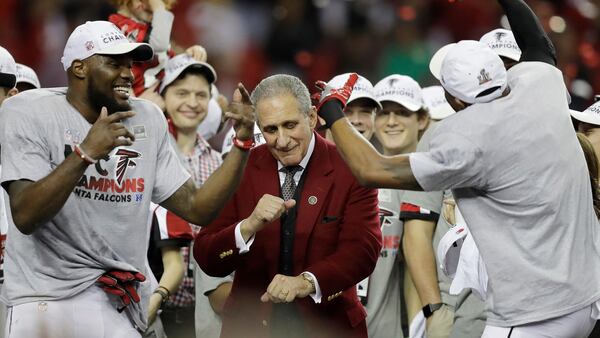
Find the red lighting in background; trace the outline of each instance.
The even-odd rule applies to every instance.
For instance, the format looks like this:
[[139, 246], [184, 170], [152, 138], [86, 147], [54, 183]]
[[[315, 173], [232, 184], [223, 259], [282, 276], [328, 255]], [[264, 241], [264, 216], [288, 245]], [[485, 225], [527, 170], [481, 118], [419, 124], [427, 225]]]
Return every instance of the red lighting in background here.
[[313, 62], [313, 54], [307, 51], [300, 51], [295, 54], [295, 62], [301, 67], [306, 68], [310, 66]]
[[407, 5], [403, 6], [400, 6], [397, 10], [397, 11], [396, 15], [401, 19], [404, 21], [413, 21], [416, 17], [416, 11], [412, 6], [408, 6]]

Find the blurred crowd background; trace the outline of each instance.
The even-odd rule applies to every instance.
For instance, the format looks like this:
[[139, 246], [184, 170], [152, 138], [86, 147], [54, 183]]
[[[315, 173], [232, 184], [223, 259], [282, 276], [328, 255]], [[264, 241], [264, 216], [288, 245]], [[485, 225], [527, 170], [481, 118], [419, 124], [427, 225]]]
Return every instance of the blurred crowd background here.
[[[441, 45], [461, 39], [477, 39], [489, 30], [507, 25], [495, 0], [292, 0], [178, 0], [173, 9], [176, 17], [172, 34], [174, 46], [186, 47], [197, 43], [207, 48], [210, 63], [214, 65], [219, 76], [217, 84], [223, 93], [229, 93], [240, 79], [250, 89], [267, 75], [282, 72], [297, 75], [308, 84], [320, 79], [325, 81], [342, 72], [355, 71], [375, 83], [385, 76], [394, 73], [410, 75], [424, 86], [435, 83], [427, 68], [431, 56]], [[0, 5], [0, 44], [8, 49], [18, 62], [29, 65], [37, 71], [44, 87], [66, 85], [66, 77], [60, 63], [60, 57], [69, 32], [86, 20], [106, 19], [114, 10], [107, 0], [1, 0]], [[593, 103], [593, 94], [600, 94], [600, 0], [528, 0], [528, 4], [534, 9], [557, 48], [558, 60], [573, 99], [572, 108], [581, 110]]]

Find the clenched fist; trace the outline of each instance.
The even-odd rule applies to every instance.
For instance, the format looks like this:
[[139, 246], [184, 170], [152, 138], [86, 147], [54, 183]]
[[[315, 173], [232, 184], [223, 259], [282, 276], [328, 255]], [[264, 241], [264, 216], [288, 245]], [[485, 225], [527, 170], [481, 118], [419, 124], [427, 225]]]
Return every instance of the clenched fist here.
[[264, 228], [264, 226], [272, 222], [281, 217], [282, 214], [289, 209], [295, 206], [296, 202], [292, 199], [285, 201], [282, 198], [267, 194], [262, 196], [251, 215], [241, 223], [240, 230], [243, 238], [246, 241], [256, 233]]

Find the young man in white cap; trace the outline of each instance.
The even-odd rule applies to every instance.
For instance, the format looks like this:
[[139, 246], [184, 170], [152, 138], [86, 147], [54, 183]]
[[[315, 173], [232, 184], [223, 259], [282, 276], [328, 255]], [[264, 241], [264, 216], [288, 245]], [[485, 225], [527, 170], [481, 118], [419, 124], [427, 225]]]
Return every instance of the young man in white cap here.
[[2, 146], [2, 185], [9, 193], [13, 223], [9, 225], [5, 271], [7, 279], [0, 298], [9, 306], [7, 329], [11, 337], [140, 337], [146, 326], [145, 305], [150, 295], [138, 292], [145, 273], [148, 209], [152, 200], [192, 223], [205, 224], [211, 221], [236, 187], [251, 144], [254, 114], [247, 104], [249, 97], [242, 85], [235, 94], [236, 102], [229, 116], [236, 120], [238, 146], [201, 189], [196, 189], [189, 175], [181, 165], [170, 143], [164, 115], [148, 101], [129, 98], [133, 77], [131, 72], [132, 62], [152, 58], [152, 49], [148, 44], [132, 43], [110, 22], [94, 21], [78, 26], [68, 39], [62, 59], [68, 78], [68, 88], [28, 91], [9, 100], [0, 110], [0, 142]]
[[483, 337], [585, 337], [590, 333], [599, 314], [597, 301], [600, 297], [599, 225], [593, 209], [586, 162], [570, 122], [565, 84], [556, 64], [553, 46], [530, 8], [521, 0], [498, 0], [505, 11], [522, 52], [521, 62], [507, 73], [501, 60], [490, 48], [476, 41], [462, 41], [451, 48], [441, 64], [440, 79], [449, 102], [459, 113], [443, 121], [433, 135], [428, 152], [390, 157], [381, 156], [357, 135], [343, 118], [337, 100], [327, 100], [338, 91], [327, 88], [323, 94], [320, 112], [332, 130], [336, 144], [361, 183], [371, 186], [436, 190], [451, 189], [481, 253], [489, 275], [487, 301], [487, 321]]
[[[370, 276], [359, 284], [358, 293], [367, 311], [367, 325], [369, 336], [374, 338], [397, 337], [403, 337], [402, 324], [402, 281], [403, 267], [401, 245], [403, 226], [402, 222], [399, 218], [401, 200], [405, 191], [392, 189], [379, 189], [378, 194], [381, 228], [383, 239], [383, 246], [374, 271]], [[390, 75], [377, 83], [374, 88], [375, 98], [382, 104], [382, 109], [376, 112], [374, 124], [375, 128], [375, 135], [382, 147], [384, 154], [390, 156], [414, 151], [418, 141], [419, 133], [426, 127], [428, 120], [428, 114], [423, 102], [420, 87], [411, 77], [400, 75]]]
[[17, 63], [16, 66], [16, 88], [21, 92], [28, 90], [41, 88], [41, 85], [37, 75], [33, 69], [23, 64]]
[[[381, 109], [381, 105], [374, 95], [374, 89], [372, 84], [369, 80], [362, 76], [358, 75], [358, 80], [353, 88], [352, 94], [344, 110], [345, 115], [349, 120], [354, 128], [367, 140], [371, 140], [374, 132], [374, 117], [378, 109]], [[331, 87], [337, 88], [342, 86], [350, 73], [345, 73], [334, 77], [326, 84]]]

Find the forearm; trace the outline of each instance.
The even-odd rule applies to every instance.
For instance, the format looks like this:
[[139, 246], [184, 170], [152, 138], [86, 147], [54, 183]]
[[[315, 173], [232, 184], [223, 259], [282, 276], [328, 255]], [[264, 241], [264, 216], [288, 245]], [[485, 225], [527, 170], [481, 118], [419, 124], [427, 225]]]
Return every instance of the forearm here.
[[409, 190], [422, 190], [411, 171], [409, 159], [407, 155], [400, 155], [392, 157], [383, 156], [351, 126], [346, 118], [336, 121], [333, 125], [331, 129], [338, 150], [346, 162], [361, 185], [376, 188], [389, 188]]
[[418, 293], [422, 306], [427, 304], [440, 303], [441, 299], [438, 283], [436, 264], [432, 243], [432, 238], [425, 232], [406, 232], [403, 242], [403, 250], [409, 273]]
[[237, 222], [228, 226], [217, 224], [212, 224], [208, 227], [203, 227], [195, 239], [193, 247], [195, 260], [204, 273], [213, 277], [226, 277], [236, 270], [241, 263], [241, 258], [235, 242], [234, 230]]
[[150, 34], [148, 40], [148, 42], [152, 47], [155, 53], [161, 52], [165, 52], [169, 49], [170, 43], [170, 39], [174, 16], [171, 12], [163, 8], [154, 11], [151, 26]]
[[526, 3], [522, 0], [498, 0], [504, 11], [508, 19], [518, 45], [522, 52], [521, 61], [540, 61], [556, 65], [556, 60], [555, 49], [546, 33], [544, 31], [537, 17]]
[[200, 188], [195, 191], [193, 204], [191, 206], [191, 210], [194, 215], [194, 219], [189, 222], [199, 225], [207, 225], [214, 220], [227, 202], [232, 196], [240, 183], [248, 157], [250, 151], [244, 151], [234, 146], [221, 166], [214, 172], [210, 176], [206, 182]]
[[413, 282], [409, 271], [407, 270], [404, 274], [403, 287], [404, 297], [406, 305], [407, 313], [407, 317], [410, 324], [418, 312], [422, 310], [423, 305], [422, 305], [415, 286]]
[[231, 291], [232, 286], [232, 282], [226, 282], [221, 284], [215, 289], [207, 295], [210, 304], [213, 310], [217, 315], [221, 315], [223, 309], [226, 301]]
[[179, 247], [165, 247], [161, 249], [162, 253], [162, 258], [164, 270], [160, 280], [159, 285], [174, 293], [180, 286], [185, 274], [185, 266]]
[[10, 205], [14, 223], [19, 230], [25, 234], [31, 234], [36, 231], [38, 227], [52, 219], [61, 209], [73, 191], [87, 167], [86, 163], [73, 152], [67, 158], [48, 175], [40, 180], [35, 182], [23, 181], [15, 181], [11, 183], [8, 190], [10, 199]]

